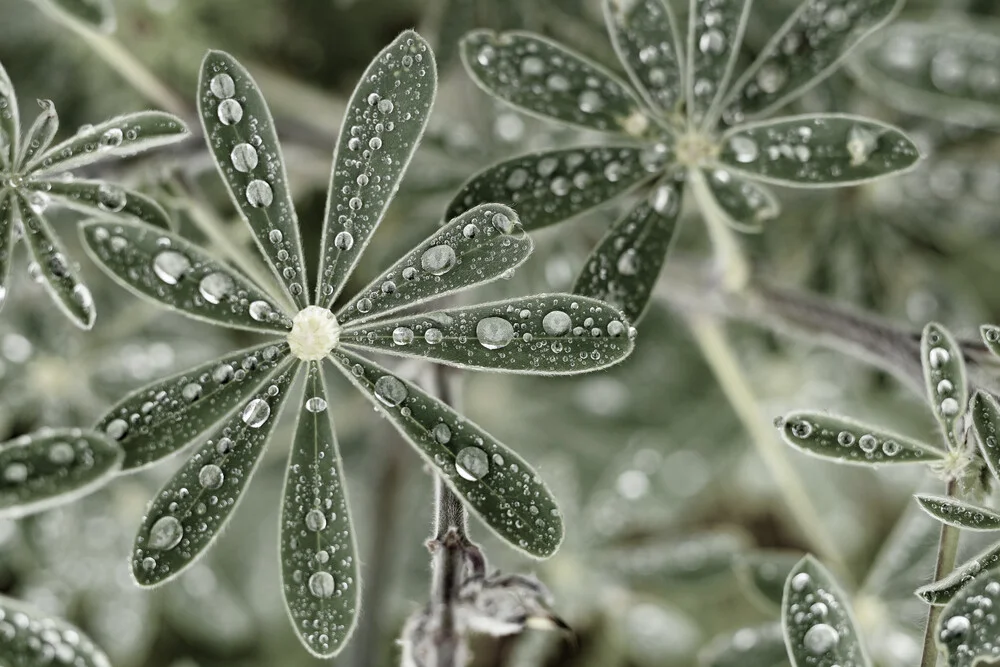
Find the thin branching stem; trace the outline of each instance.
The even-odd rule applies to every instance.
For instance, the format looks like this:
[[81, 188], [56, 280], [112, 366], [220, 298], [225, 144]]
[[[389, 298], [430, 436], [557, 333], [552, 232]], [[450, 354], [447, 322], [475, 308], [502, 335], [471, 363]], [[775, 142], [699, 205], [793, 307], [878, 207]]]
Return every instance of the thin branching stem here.
[[[939, 581], [953, 571], [955, 565], [960, 534], [958, 527], [942, 522], [933, 581]], [[930, 605], [928, 611], [920, 667], [935, 667], [938, 661], [939, 653], [935, 637], [936, 630], [943, 607], [939, 605]], [[947, 497], [955, 497], [958, 485], [957, 480], [952, 479], [947, 483], [946, 492]]]

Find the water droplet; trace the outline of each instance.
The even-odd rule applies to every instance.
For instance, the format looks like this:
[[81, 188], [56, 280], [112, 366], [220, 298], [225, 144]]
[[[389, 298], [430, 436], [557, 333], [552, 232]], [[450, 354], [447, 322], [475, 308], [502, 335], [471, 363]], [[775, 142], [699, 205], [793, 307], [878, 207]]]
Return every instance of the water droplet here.
[[403, 402], [407, 397], [408, 393], [406, 386], [401, 380], [395, 377], [387, 375], [383, 375], [377, 379], [374, 388], [375, 396], [383, 403], [388, 406], [393, 407], [397, 406]]
[[724, 52], [725, 48], [725, 37], [719, 30], [711, 29], [701, 35], [699, 39], [699, 48], [702, 53], [718, 55]]
[[217, 110], [217, 117], [223, 124], [229, 126], [240, 122], [243, 116], [243, 109], [239, 102], [233, 99], [225, 99], [219, 103]]
[[179, 252], [172, 250], [164, 250], [156, 255], [153, 264], [153, 270], [155, 275], [163, 282], [169, 285], [173, 285], [177, 284], [191, 267], [191, 262], [187, 257]]
[[862, 451], [866, 453], [870, 453], [874, 452], [878, 445], [876, 438], [870, 434], [866, 434], [859, 437], [858, 444]]
[[596, 113], [604, 106], [604, 102], [599, 93], [593, 90], [584, 90], [579, 96], [578, 103], [580, 110], [586, 113]]
[[502, 233], [509, 234], [514, 230], [514, 221], [508, 216], [503, 213], [498, 212], [492, 216], [492, 223], [495, 228]]
[[312, 413], [317, 413], [325, 411], [328, 406], [327, 401], [321, 397], [310, 397], [305, 404], [306, 410]]
[[634, 248], [630, 248], [621, 253], [616, 263], [616, 268], [620, 274], [628, 276], [635, 275], [638, 270], [638, 256], [637, 252]]
[[853, 125], [849, 132], [846, 147], [851, 157], [851, 166], [858, 166], [867, 162], [872, 153], [876, 150], [878, 143], [878, 138], [876, 134], [870, 130], [859, 125]]
[[848, 447], [854, 444], [855, 440], [854, 435], [846, 431], [840, 431], [837, 437], [838, 444], [844, 447]]
[[931, 367], [935, 369], [939, 369], [950, 361], [950, 354], [945, 348], [935, 347], [929, 350], [928, 359]]
[[110, 128], [102, 134], [99, 140], [100, 145], [105, 148], [111, 148], [120, 146], [123, 141], [123, 133], [121, 129], [117, 128]]
[[487, 453], [478, 447], [472, 446], [461, 449], [456, 456], [456, 470], [461, 477], [469, 481], [477, 481], [483, 478], [489, 472], [489, 463]]
[[311, 575], [308, 581], [308, 586], [310, 591], [315, 597], [322, 598], [329, 598], [335, 593], [335, 582], [333, 577], [329, 572], [321, 571]]
[[951, 417], [958, 414], [960, 407], [958, 402], [955, 398], [948, 397], [941, 401], [940, 406], [940, 410], [943, 415]]
[[103, 183], [98, 187], [97, 194], [97, 202], [99, 207], [103, 210], [111, 212], [119, 212], [124, 209], [128, 201], [126, 192], [118, 186]]
[[452, 435], [450, 427], [444, 423], [437, 423], [432, 430], [432, 435], [435, 441], [440, 444], [447, 444], [451, 439]]
[[129, 430], [129, 425], [124, 419], [117, 418], [108, 423], [105, 432], [108, 437], [116, 441], [122, 440], [127, 434]]
[[222, 470], [218, 465], [212, 464], [207, 464], [200, 469], [198, 477], [199, 483], [204, 489], [216, 489], [222, 486], [224, 479], [224, 474]]
[[241, 418], [246, 424], [252, 428], [259, 428], [266, 422], [269, 417], [271, 412], [270, 406], [264, 399], [256, 398], [247, 404], [242, 413]]
[[354, 244], [354, 237], [350, 232], [342, 231], [334, 237], [334, 244], [336, 248], [342, 251], [350, 250]]
[[24, 463], [18, 462], [12, 462], [5, 467], [3, 471], [3, 477], [5, 481], [12, 483], [20, 483], [26, 481], [28, 474], [28, 468]]
[[238, 171], [245, 173], [250, 171], [258, 166], [258, 154], [255, 148], [248, 143], [239, 143], [232, 149], [230, 157], [233, 167]]
[[542, 325], [545, 332], [551, 336], [560, 336], [565, 334], [570, 330], [572, 323], [570, 316], [566, 312], [559, 310], [553, 310], [546, 314], [542, 320]]
[[812, 434], [813, 428], [809, 422], [803, 421], [798, 421], [791, 425], [791, 432], [794, 437], [802, 439], [808, 438]]
[[819, 623], [809, 628], [804, 635], [803, 641], [806, 648], [809, 652], [815, 655], [820, 655], [828, 652], [836, 646], [839, 640], [839, 633], [831, 626], [824, 623]]
[[234, 281], [226, 274], [219, 272], [214, 272], [208, 274], [203, 277], [199, 284], [199, 292], [206, 302], [213, 304], [218, 304], [235, 289]]
[[523, 75], [530, 76], [537, 76], [542, 74], [545, 68], [542, 60], [536, 56], [527, 56], [521, 62], [521, 71]]
[[793, 577], [791, 582], [791, 586], [794, 591], [800, 592], [806, 588], [811, 583], [811, 579], [810, 575], [804, 572], [800, 572]]
[[49, 460], [53, 463], [59, 465], [66, 465], [72, 462], [76, 456], [73, 448], [69, 443], [63, 442], [57, 442], [50, 446], [48, 454]]
[[147, 544], [148, 548], [159, 550], [170, 550], [177, 546], [180, 542], [183, 536], [183, 527], [177, 518], [168, 515], [160, 518], [151, 526]]
[[455, 266], [457, 260], [455, 252], [451, 246], [445, 245], [438, 245], [427, 249], [421, 256], [421, 265], [422, 269], [433, 275], [439, 276], [445, 274]]
[[271, 186], [265, 181], [258, 179], [250, 181], [246, 188], [245, 195], [248, 203], [255, 208], [260, 208], [268, 206], [273, 202], [273, 192]]
[[378, 109], [381, 113], [386, 114], [391, 113], [394, 108], [393, 102], [389, 99], [381, 99], [378, 104]]
[[327, 519], [322, 511], [314, 508], [307, 512], [305, 518], [305, 523], [308, 530], [315, 532], [317, 532], [325, 529], [327, 525]]
[[369, 146], [372, 150], [376, 150], [380, 149], [382, 145], [382, 141], [380, 137], [376, 136], [369, 139]]
[[940, 634], [943, 641], [950, 641], [962, 638], [966, 636], [971, 628], [971, 623], [967, 617], [961, 615], [957, 615], [948, 619], [945, 623], [945, 627]]
[[226, 99], [235, 96], [235, 82], [229, 74], [223, 73], [218, 73], [210, 81], [210, 90], [214, 96], [220, 99]]
[[435, 328], [429, 328], [424, 332], [424, 337], [425, 341], [429, 344], [438, 344], [442, 342], [443, 338], [443, 333], [439, 329]]
[[203, 389], [201, 385], [197, 383], [189, 383], [183, 387], [181, 391], [181, 396], [186, 402], [191, 403], [197, 400], [201, 397]]
[[269, 304], [261, 300], [257, 300], [250, 303], [248, 311], [252, 319], [259, 321], [266, 321], [273, 311]]
[[759, 154], [759, 149], [756, 142], [748, 136], [735, 136], [730, 139], [730, 147], [735, 155], [737, 162], [744, 163], [749, 163], [755, 161]]
[[392, 334], [393, 342], [398, 346], [404, 346], [410, 344], [414, 338], [414, 334], [413, 330], [407, 327], [396, 327]]
[[505, 319], [498, 317], [488, 317], [480, 320], [476, 326], [476, 336], [482, 346], [488, 349], [493, 350], [502, 348], [511, 343], [515, 336], [513, 325]]

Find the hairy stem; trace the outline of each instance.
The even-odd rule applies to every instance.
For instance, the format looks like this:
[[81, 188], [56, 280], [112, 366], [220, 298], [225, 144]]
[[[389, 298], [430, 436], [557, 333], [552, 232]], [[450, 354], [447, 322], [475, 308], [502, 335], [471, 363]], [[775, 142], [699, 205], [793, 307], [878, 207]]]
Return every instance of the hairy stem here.
[[689, 314], [688, 322], [696, 342], [730, 403], [749, 435], [757, 451], [785, 499], [786, 505], [802, 533], [810, 543], [811, 548], [842, 572], [848, 572], [845, 558], [824, 528], [824, 521], [796, 472], [789, 462], [773, 430], [762, 417], [751, 387], [718, 321], [710, 316]]
[[[939, 581], [954, 570], [956, 560], [960, 531], [957, 527], [943, 522], [941, 528], [933, 581]], [[938, 622], [943, 607], [938, 605], [930, 605], [928, 612], [923, 644], [923, 648], [920, 667], [936, 667], [939, 656], [935, 635]], [[953, 479], [947, 483], [946, 492], [947, 497], [954, 497], [959, 483]]]
[[716, 270], [721, 278], [721, 285], [727, 292], [740, 293], [750, 281], [751, 273], [750, 266], [738, 239], [726, 222], [725, 215], [720, 209], [709, 189], [700, 170], [690, 169], [692, 191], [707, 228], [711, 242], [715, 252]]

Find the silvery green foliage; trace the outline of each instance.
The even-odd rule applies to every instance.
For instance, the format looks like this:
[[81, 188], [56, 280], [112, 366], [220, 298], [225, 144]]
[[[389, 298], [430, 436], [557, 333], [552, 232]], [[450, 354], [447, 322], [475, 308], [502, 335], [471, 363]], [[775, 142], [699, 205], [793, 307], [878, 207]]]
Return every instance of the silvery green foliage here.
[[1000, 543], [990, 547], [956, 568], [952, 573], [940, 580], [916, 589], [916, 595], [929, 604], [940, 605], [946, 604], [950, 600], [981, 572], [992, 569], [1000, 565]]
[[50, 664], [64, 664], [79, 667], [111, 667], [108, 658], [94, 643], [77, 628], [62, 620], [50, 617], [25, 604], [7, 597], [0, 596], [0, 634], [4, 638], [0, 645], [0, 660], [11, 667], [33, 667]]
[[[619, 60], [629, 76], [628, 82], [589, 59], [534, 33], [477, 31], [466, 34], [460, 49], [468, 74], [488, 93], [528, 113], [614, 136], [615, 146], [593, 145], [514, 157], [474, 175], [450, 203], [449, 216], [482, 202], [498, 202], [517, 207], [529, 231], [555, 224], [635, 190], [643, 194], [637, 209], [622, 217], [586, 264], [575, 290], [619, 304], [633, 320], [641, 316], [667, 253], [687, 181], [704, 218], [747, 230], [778, 214], [777, 202], [763, 183], [812, 188], [861, 183], [911, 169], [921, 157], [916, 145], [898, 129], [870, 119], [843, 114], [818, 114], [763, 119], [828, 76], [861, 40], [893, 18], [903, 0], [865, 2], [805, 0], [739, 78], [733, 77], [751, 7], [749, 0], [692, 0], [684, 39], [669, 3], [662, 0], [603, 0], [605, 22]], [[673, 179], [679, 179], [672, 192], [662, 188]]]
[[700, 663], [709, 667], [777, 667], [787, 664], [788, 657], [781, 625], [777, 623], [771, 623], [759, 626], [743, 628], [730, 635], [715, 638], [700, 654]]
[[114, 5], [111, 0], [34, 0], [40, 7], [49, 8], [71, 19], [82, 23], [100, 32], [107, 33], [113, 33], [116, 27], [116, 18]]
[[980, 452], [994, 478], [1000, 481], [1000, 447], [997, 440], [1000, 427], [1000, 405], [992, 394], [977, 390], [973, 397], [970, 410], [972, 419], [972, 424]]
[[780, 607], [784, 590], [784, 585], [789, 573], [801, 559], [801, 555], [793, 552], [772, 550], [760, 550], [740, 554], [733, 560], [733, 569], [739, 582], [747, 593], [766, 607]]
[[865, 465], [878, 465], [890, 463], [911, 463], [932, 462], [944, 459], [944, 452], [932, 446], [883, 429], [858, 422], [848, 418], [811, 411], [796, 411], [784, 416], [779, 425], [781, 435], [788, 444], [809, 455], [831, 459], [841, 463]]
[[[282, 580], [287, 610], [304, 645], [316, 656], [338, 654], [355, 626], [361, 585], [346, 490], [323, 376], [324, 360], [344, 374], [486, 524], [512, 546], [534, 557], [550, 557], [564, 537], [562, 516], [545, 484], [522, 458], [466, 418], [404, 378], [358, 353], [383, 351], [462, 366], [540, 374], [570, 374], [606, 367], [630, 354], [635, 333], [621, 311], [591, 298], [551, 294], [409, 316], [397, 312], [507, 275], [525, 260], [532, 247], [515, 212], [502, 204], [484, 204], [458, 215], [335, 311], [330, 309], [380, 222], [427, 121], [437, 85], [433, 54], [420, 35], [408, 30], [375, 57], [352, 96], [335, 153], [316, 289], [311, 290], [281, 154], [267, 105], [250, 75], [231, 55], [211, 50], [204, 60], [199, 88], [199, 109], [208, 146], [232, 198], [249, 225], [281, 291], [256, 284], [177, 235], [141, 222], [90, 221], [80, 226], [87, 251], [104, 270], [135, 295], [207, 322], [271, 335], [271, 341], [207, 363], [134, 392], [104, 415], [97, 425], [126, 450], [126, 469], [140, 468], [192, 444], [195, 452], [150, 503], [131, 558], [132, 575], [143, 586], [155, 586], [175, 577], [195, 562], [225, 527], [258, 464], [283, 407], [299, 417], [289, 459], [281, 523]], [[305, 389], [301, 402], [287, 400], [296, 377], [304, 377]]]
[[924, 494], [917, 494], [915, 498], [922, 509], [932, 516], [945, 523], [969, 530], [984, 531], [1000, 530], [1000, 514], [990, 509], [969, 504], [952, 498], [935, 496]]
[[995, 568], [978, 574], [949, 602], [942, 612], [936, 630], [936, 640], [947, 655], [949, 667], [970, 667], [981, 662], [993, 662], [1000, 656], [1000, 648], [997, 644], [997, 637], [1000, 630], [994, 608], [1000, 601], [1000, 574]]
[[60, 144], [52, 145], [58, 129], [58, 117], [52, 101], [39, 100], [40, 113], [24, 135], [20, 132], [20, 116], [14, 89], [4, 69], [0, 65], [0, 308], [5, 301], [14, 245], [20, 237], [25, 242], [31, 259], [29, 274], [45, 285], [55, 302], [77, 326], [88, 329], [93, 326], [96, 315], [91, 291], [79, 278], [77, 269], [48, 224], [45, 213], [49, 206], [66, 207], [92, 212], [97, 211], [135, 218], [166, 226], [167, 215], [156, 202], [141, 194], [105, 182], [74, 180], [69, 170], [107, 158], [130, 155], [182, 139], [188, 135], [187, 127], [178, 117], [162, 112], [149, 111], [123, 115], [95, 126], [86, 126]]
[[959, 437], [957, 433], [968, 407], [968, 384], [962, 350], [948, 331], [938, 324], [930, 323], [924, 328], [921, 340], [921, 364], [923, 369], [928, 401], [935, 417], [941, 426], [948, 444], [952, 449], [959, 449]]
[[782, 626], [789, 659], [793, 667], [864, 667], [871, 664], [859, 637], [856, 624], [847, 597], [828, 571], [814, 557], [806, 555], [790, 573], [785, 585], [782, 603]]

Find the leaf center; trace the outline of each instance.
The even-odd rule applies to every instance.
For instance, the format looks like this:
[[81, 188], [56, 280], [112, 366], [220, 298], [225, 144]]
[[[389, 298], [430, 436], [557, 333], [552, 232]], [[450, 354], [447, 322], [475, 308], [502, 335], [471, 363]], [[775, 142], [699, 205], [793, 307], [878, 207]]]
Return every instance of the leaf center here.
[[292, 329], [287, 338], [291, 353], [303, 361], [316, 361], [322, 359], [340, 343], [341, 328], [335, 316], [330, 310], [319, 306], [311, 305], [298, 312], [293, 319]]
[[695, 130], [690, 130], [678, 138], [675, 148], [676, 160], [681, 165], [692, 168], [705, 166], [716, 158], [719, 153], [720, 148], [714, 137]]

